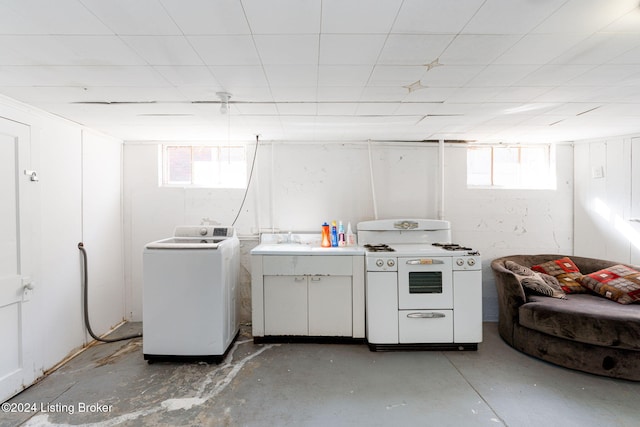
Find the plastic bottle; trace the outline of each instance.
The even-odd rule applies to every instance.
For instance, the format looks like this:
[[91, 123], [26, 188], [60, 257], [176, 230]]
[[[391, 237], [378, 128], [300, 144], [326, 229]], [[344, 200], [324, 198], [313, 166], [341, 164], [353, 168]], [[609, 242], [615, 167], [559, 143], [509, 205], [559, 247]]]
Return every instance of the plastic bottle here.
[[331, 245], [332, 247], [336, 247], [338, 246], [338, 242], [337, 227], [335, 219], [333, 222], [332, 220], [331, 231]]
[[338, 230], [338, 247], [342, 247], [346, 246], [346, 242], [345, 233], [344, 227], [342, 221], [339, 221]]
[[322, 226], [322, 235], [321, 246], [324, 247], [331, 247], [330, 234], [330, 229], [329, 225], [325, 222]]
[[355, 235], [352, 231], [351, 223], [349, 222], [348, 224], [346, 238], [346, 242], [347, 246], [356, 246], [356, 239]]

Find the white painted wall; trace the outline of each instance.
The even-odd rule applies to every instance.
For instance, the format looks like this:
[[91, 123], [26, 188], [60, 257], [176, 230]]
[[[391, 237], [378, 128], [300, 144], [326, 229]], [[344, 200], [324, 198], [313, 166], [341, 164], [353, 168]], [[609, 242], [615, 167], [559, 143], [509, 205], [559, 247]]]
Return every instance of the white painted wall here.
[[[82, 127], [7, 98], [0, 97], [0, 116], [26, 124], [31, 127], [31, 152], [34, 168], [38, 173], [38, 208], [33, 213], [37, 226], [31, 233], [38, 251], [36, 282], [31, 301], [33, 312], [38, 313], [35, 319], [39, 352], [38, 368], [41, 372], [50, 368], [88, 342], [83, 326], [80, 257], [77, 244], [85, 238], [90, 258], [90, 286], [93, 293], [91, 317], [95, 333], [103, 334], [124, 319], [124, 284], [122, 254], [121, 187], [121, 141], [89, 132]], [[111, 280], [105, 277], [113, 272]]]
[[493, 275], [490, 265], [491, 260], [503, 256], [517, 254], [556, 254], [571, 255], [573, 250], [573, 149], [571, 145], [556, 145], [557, 177], [557, 190], [526, 190], [470, 189], [466, 188], [466, 149], [462, 146], [448, 147], [445, 162], [446, 177], [445, 190], [445, 206], [446, 218], [451, 221], [453, 240], [480, 250], [483, 260], [483, 315], [485, 320], [497, 320], [498, 314], [497, 297]]
[[[370, 158], [368, 143], [281, 143], [261, 142], [258, 148], [256, 167], [247, 202], [236, 226], [242, 238], [243, 292], [242, 303], [244, 320], [250, 320], [249, 251], [255, 244], [257, 231], [319, 231], [322, 222], [334, 220], [351, 221], [354, 227], [358, 222], [375, 218], [370, 169], [372, 165], [376, 204], [379, 218], [406, 217], [436, 218], [438, 214], [439, 178], [437, 145], [409, 143], [372, 144]], [[486, 320], [497, 320], [497, 300], [489, 263], [494, 257], [516, 253], [572, 253], [573, 162], [571, 145], [559, 146], [557, 151], [559, 182], [558, 191], [467, 190], [466, 185], [466, 151], [463, 146], [447, 145], [445, 160], [445, 218], [452, 222], [454, 240], [481, 250], [484, 261], [484, 315]], [[125, 173], [125, 212], [126, 272], [128, 291], [133, 297], [128, 311], [133, 319], [140, 319], [142, 307], [142, 251], [145, 243], [170, 236], [175, 226], [182, 224], [200, 224], [204, 218], [227, 224], [234, 220], [243, 195], [242, 190], [210, 190], [159, 188], [159, 145], [128, 142], [124, 145]], [[253, 153], [254, 143], [249, 143], [247, 151]]]
[[639, 218], [640, 210], [638, 206], [640, 177], [640, 136], [623, 136], [612, 138], [587, 141], [575, 145], [575, 245], [574, 254], [628, 263], [640, 265], [640, 223], [630, 220]]

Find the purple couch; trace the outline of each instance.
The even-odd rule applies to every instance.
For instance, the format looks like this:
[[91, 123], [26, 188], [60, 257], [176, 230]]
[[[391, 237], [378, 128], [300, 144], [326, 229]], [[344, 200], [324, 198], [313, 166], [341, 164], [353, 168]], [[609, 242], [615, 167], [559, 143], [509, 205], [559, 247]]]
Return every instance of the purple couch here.
[[[494, 259], [491, 264], [495, 279], [499, 304], [499, 332], [504, 341], [521, 352], [561, 366], [594, 374], [636, 381], [640, 381], [640, 304], [623, 305], [594, 294], [568, 294], [566, 300], [526, 293], [511, 271], [504, 267], [505, 261], [509, 260], [528, 267], [561, 258], [566, 255], [546, 255], [516, 255]], [[620, 263], [569, 255], [583, 275]]]

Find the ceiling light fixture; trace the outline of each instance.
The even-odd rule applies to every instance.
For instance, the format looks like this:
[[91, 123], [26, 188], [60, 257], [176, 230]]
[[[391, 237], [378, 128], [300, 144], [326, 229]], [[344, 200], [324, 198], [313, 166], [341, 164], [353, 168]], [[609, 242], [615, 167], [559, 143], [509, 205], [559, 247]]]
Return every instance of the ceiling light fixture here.
[[217, 92], [216, 95], [220, 98], [221, 104], [220, 109], [220, 113], [224, 115], [228, 113], [229, 107], [229, 102], [231, 95], [230, 93], [226, 92]]

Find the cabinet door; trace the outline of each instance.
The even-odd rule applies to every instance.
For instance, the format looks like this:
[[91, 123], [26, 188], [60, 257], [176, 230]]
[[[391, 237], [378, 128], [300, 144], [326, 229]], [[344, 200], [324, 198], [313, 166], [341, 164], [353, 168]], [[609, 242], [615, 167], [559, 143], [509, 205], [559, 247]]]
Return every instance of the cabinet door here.
[[352, 297], [351, 276], [309, 276], [309, 284], [308, 288], [309, 296], [309, 336], [352, 336]]
[[265, 335], [308, 335], [307, 285], [307, 280], [305, 276], [264, 276], [264, 323]]

